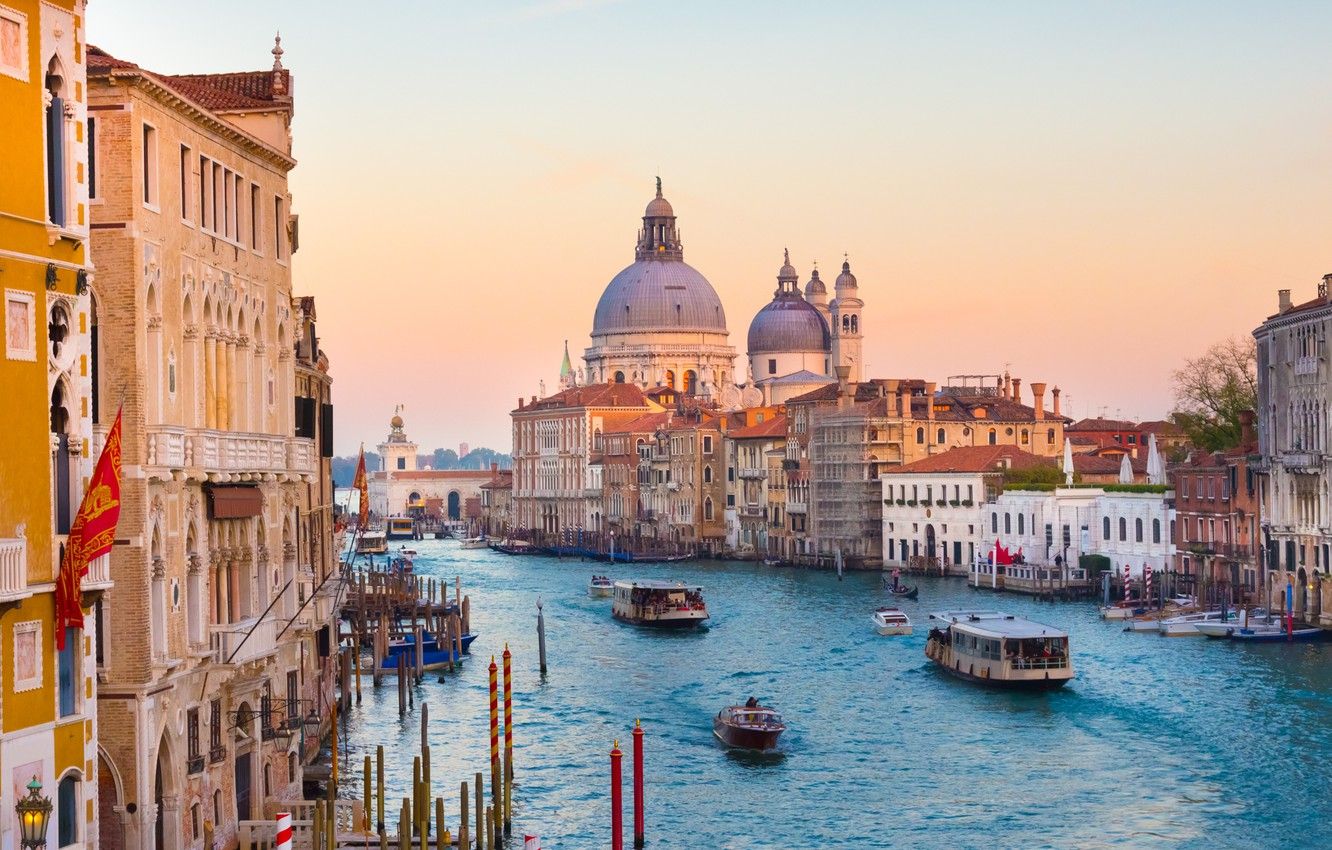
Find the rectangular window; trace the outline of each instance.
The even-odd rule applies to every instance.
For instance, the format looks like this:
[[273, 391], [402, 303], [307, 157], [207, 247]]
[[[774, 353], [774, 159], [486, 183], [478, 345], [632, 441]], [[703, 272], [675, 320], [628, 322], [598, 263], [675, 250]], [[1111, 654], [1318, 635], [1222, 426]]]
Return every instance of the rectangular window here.
[[219, 229], [224, 237], [231, 238], [233, 234], [231, 213], [232, 205], [232, 175], [229, 169], [223, 168], [221, 174], [222, 217]]
[[286, 673], [286, 717], [288, 728], [294, 728], [300, 722], [301, 716], [299, 704], [299, 697], [298, 672], [293, 670]]
[[260, 189], [257, 184], [250, 184], [250, 248], [257, 253], [260, 249], [260, 226], [261, 218]]
[[215, 233], [222, 233], [225, 221], [222, 210], [224, 188], [221, 179], [223, 169], [219, 163], [213, 162], [211, 178], [212, 218], [212, 228]]
[[157, 132], [155, 128], [145, 123], [142, 129], [142, 182], [143, 204], [154, 207], [158, 205], [157, 141]]
[[182, 144], [180, 148], [180, 172], [179, 176], [180, 202], [180, 213], [182, 220], [191, 221], [192, 202], [189, 196], [191, 155], [190, 149]]
[[232, 193], [234, 213], [234, 223], [233, 234], [234, 238], [237, 243], [242, 243], [243, 234], [242, 227], [242, 202], [244, 182], [243, 178], [239, 175], [234, 175], [234, 184]]
[[712, 435], [704, 435], [703, 440], [703, 452], [709, 454], [713, 451]]
[[281, 260], [285, 257], [283, 200], [280, 196], [274, 196], [274, 255], [276, 259]]
[[[87, 120], [87, 151], [88, 173], [88, 191], [90, 200], [97, 200], [97, 170], [96, 130], [97, 124], [96, 118], [90, 116]], [[0, 18], [1, 26], [4, 18]]]
[[198, 220], [201, 228], [207, 230], [211, 229], [211, 196], [209, 190], [210, 183], [211, 165], [209, 160], [201, 154], [199, 161], [198, 197], [199, 213]]
[[777, 363], [776, 359], [768, 359], [768, 371], [769, 375], [775, 375], [777, 371]]
[[12, 360], [36, 361], [36, 320], [35, 297], [33, 293], [19, 290], [5, 289], [4, 294], [4, 310], [3, 314], [6, 358]]
[[215, 699], [210, 702], [210, 761], [215, 762], [222, 761], [225, 755], [225, 750], [223, 746], [223, 725], [221, 703], [221, 699]]
[[192, 774], [200, 772], [204, 764], [204, 759], [201, 747], [199, 724], [199, 708], [190, 708], [187, 712], [187, 773]]
[[77, 707], [77, 693], [80, 680], [79, 669], [80, 650], [82, 636], [81, 631], [67, 627], [65, 634], [65, 648], [58, 651], [58, 680], [60, 717], [67, 717], [76, 713]]

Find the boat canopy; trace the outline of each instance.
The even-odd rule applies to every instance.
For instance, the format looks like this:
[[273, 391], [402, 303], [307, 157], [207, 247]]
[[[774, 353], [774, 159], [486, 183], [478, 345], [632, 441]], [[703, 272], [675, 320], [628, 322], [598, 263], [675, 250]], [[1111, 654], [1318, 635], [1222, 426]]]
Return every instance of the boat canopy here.
[[628, 589], [636, 588], [641, 589], [667, 591], [685, 591], [700, 592], [704, 589], [698, 585], [687, 585], [683, 583], [658, 580], [645, 580], [629, 581], [621, 580], [614, 583], [617, 588]]
[[1047, 625], [998, 612], [988, 611], [949, 611], [930, 614], [931, 619], [941, 620], [960, 627], [968, 633], [995, 638], [1026, 639], [1035, 638], [1068, 638], [1066, 632]]

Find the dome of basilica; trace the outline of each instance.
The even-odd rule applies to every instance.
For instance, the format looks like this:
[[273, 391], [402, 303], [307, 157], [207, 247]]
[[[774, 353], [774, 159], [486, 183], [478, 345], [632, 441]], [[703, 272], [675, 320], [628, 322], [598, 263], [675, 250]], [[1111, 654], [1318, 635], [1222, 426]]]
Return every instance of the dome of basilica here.
[[748, 350], [750, 354], [793, 352], [828, 351], [830, 347], [830, 331], [820, 311], [797, 294], [782, 292], [760, 310], [751, 323], [748, 333]]
[[702, 331], [727, 333], [724, 311], [719, 297], [713, 287], [701, 273], [680, 259], [640, 259], [617, 274], [607, 286], [596, 307], [592, 335], [653, 331]]

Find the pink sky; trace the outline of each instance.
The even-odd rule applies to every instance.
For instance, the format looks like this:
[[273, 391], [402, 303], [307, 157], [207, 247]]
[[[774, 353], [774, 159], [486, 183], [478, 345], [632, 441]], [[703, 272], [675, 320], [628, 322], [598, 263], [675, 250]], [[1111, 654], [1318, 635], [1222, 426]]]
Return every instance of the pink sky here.
[[1246, 4], [1085, 6], [961, 4], [944, 10], [871, 4], [803, 6], [564, 2], [378, 7], [375, 13], [328, 14], [330, 3], [237, 1], [234, 15], [208, 17], [210, 39], [199, 41], [193, 16], [141, 15], [147, 0], [100, 0], [89, 9], [89, 39], [125, 58], [166, 73], [267, 67], [272, 31], [280, 26], [296, 96], [294, 207], [301, 217], [301, 249], [294, 262], [298, 291], [318, 297], [320, 332], [334, 372], [339, 453], [382, 440], [395, 404], [404, 403], [409, 433], [426, 449], [465, 442], [508, 450], [508, 410], [543, 379], [553, 389], [565, 338], [578, 358], [602, 287], [632, 259], [634, 235], [657, 173], [680, 218], [687, 259], [718, 288], [740, 356], [749, 320], [771, 295], [784, 246], [805, 280], [815, 258], [830, 280], [845, 250], [861, 283], [869, 374], [941, 381], [952, 373], [1002, 372], [1062, 387], [1068, 414], [1158, 418], [1170, 409], [1170, 370], [1220, 337], [1247, 333], [1275, 308], [1278, 287], [1306, 299], [1332, 263], [1326, 251], [1330, 105], [1329, 9], [1271, 11]]

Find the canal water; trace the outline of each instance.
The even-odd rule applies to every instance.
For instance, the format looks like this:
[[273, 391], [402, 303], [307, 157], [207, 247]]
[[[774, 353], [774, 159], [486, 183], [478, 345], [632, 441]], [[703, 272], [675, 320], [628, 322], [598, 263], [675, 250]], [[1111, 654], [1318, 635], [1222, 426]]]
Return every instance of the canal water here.
[[[870, 611], [888, 601], [877, 574], [836, 575], [734, 562], [611, 566], [459, 549], [451, 540], [418, 543], [417, 572], [449, 579], [461, 575], [478, 637], [464, 672], [441, 682], [430, 674], [414, 694], [430, 705], [434, 789], [447, 788], [447, 820], [455, 825], [459, 782], [488, 767], [488, 662], [508, 643], [513, 653], [516, 772], [514, 834], [538, 833], [545, 849], [609, 847], [608, 753], [616, 737], [624, 750], [626, 847], [632, 822], [630, 732], [637, 717], [646, 731], [647, 832], [650, 848], [1084, 847], [1332, 847], [1325, 819], [1332, 766], [1332, 645], [1247, 645], [1123, 632], [1098, 618], [1091, 603], [1050, 604], [968, 588], [958, 579], [921, 579], [919, 601], [902, 603], [917, 625], [915, 636], [883, 638], [871, 631]], [[1045, 694], [995, 693], [938, 672], [923, 656], [927, 612], [951, 607], [998, 608], [1070, 631], [1077, 679], [1062, 691]], [[701, 583], [712, 615], [708, 629], [668, 634], [613, 622], [608, 599], [589, 599], [585, 587], [592, 572]], [[363, 702], [347, 717], [348, 768], [358, 777], [362, 756], [385, 744], [392, 813], [406, 792], [419, 736], [419, 713], [399, 719], [392, 678], [376, 693], [366, 679]], [[782, 710], [789, 725], [780, 754], [759, 757], [724, 751], [710, 732], [716, 710], [752, 695]], [[549, 674], [537, 673], [536, 599], [545, 602]]]

